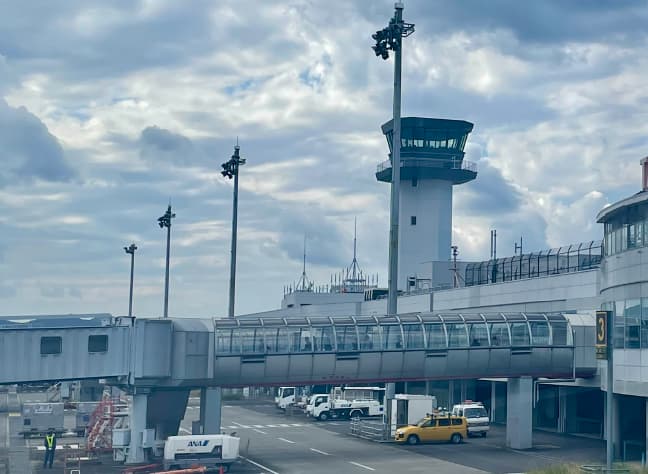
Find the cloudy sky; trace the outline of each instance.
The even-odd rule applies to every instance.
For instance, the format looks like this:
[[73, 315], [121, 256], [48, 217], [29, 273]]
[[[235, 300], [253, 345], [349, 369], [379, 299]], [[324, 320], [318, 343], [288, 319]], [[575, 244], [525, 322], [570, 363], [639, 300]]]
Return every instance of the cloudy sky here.
[[[226, 314], [232, 184], [219, 175], [220, 164], [228, 159], [238, 136], [246, 163], [241, 176], [237, 313], [278, 308], [284, 286], [300, 276], [303, 235], [308, 236], [309, 277], [323, 284], [351, 260], [354, 216], [358, 219], [359, 259], [362, 267], [386, 280], [389, 186], [374, 180], [375, 164], [386, 159], [387, 147], [379, 127], [391, 114], [392, 65], [373, 56], [370, 34], [387, 24], [394, 2], [373, 0], [98, 1], [0, 0], [0, 314], [127, 312], [129, 261], [122, 246], [137, 243], [134, 313], [155, 317], [162, 313], [165, 233], [155, 223], [171, 199], [177, 218], [173, 221], [170, 309], [171, 316], [218, 316]], [[548, 0], [527, 3], [514, 0], [407, 0], [404, 18], [416, 24], [416, 33], [405, 41], [403, 115], [466, 119], [476, 124], [467, 146], [467, 159], [478, 162], [479, 179], [455, 189], [453, 236], [463, 260], [488, 259], [490, 228], [498, 229], [499, 256], [513, 254], [513, 241], [523, 234], [528, 251], [599, 238], [601, 230], [593, 219], [600, 207], [637, 191], [641, 181], [638, 160], [648, 153], [648, 7], [644, 0]]]

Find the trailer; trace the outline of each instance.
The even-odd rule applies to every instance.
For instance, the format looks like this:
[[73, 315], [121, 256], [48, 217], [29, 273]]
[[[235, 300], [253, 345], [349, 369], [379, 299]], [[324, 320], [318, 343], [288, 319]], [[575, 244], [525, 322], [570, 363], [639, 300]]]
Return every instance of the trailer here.
[[20, 433], [26, 438], [33, 436], [43, 436], [50, 431], [60, 434], [64, 432], [64, 404], [59, 402], [57, 403], [23, 403], [22, 408], [23, 429]]

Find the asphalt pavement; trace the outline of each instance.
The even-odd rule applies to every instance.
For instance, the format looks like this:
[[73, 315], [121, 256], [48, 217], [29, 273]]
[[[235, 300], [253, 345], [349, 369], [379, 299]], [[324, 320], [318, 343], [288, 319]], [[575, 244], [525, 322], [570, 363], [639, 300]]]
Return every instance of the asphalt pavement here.
[[[236, 431], [241, 439], [241, 453], [245, 461], [245, 471], [233, 470], [231, 472], [263, 472], [273, 474], [328, 474], [332, 473], [421, 474], [430, 472], [430, 459], [422, 454], [404, 451], [398, 447], [361, 440], [326, 429], [326, 425], [309, 421], [304, 417], [288, 417], [278, 412], [256, 411], [254, 406], [232, 405], [223, 406], [222, 426], [227, 432]], [[484, 471], [437, 458], [434, 462], [434, 472], [440, 474], [477, 474]], [[189, 407], [180, 430], [185, 434], [191, 431], [191, 421], [198, 419], [199, 407]], [[257, 469], [251, 471], [250, 465]]]
[[[429, 468], [431, 462], [436, 467], [438, 463], [446, 462], [466, 468], [472, 468], [487, 472], [498, 473], [526, 472], [530, 470], [566, 463], [589, 464], [605, 463], [605, 444], [603, 440], [564, 435], [543, 431], [534, 431], [534, 448], [529, 450], [514, 450], [506, 447], [506, 434], [504, 425], [493, 425], [487, 438], [470, 438], [458, 445], [441, 443], [413, 446], [389, 444], [391, 460], [399, 467], [395, 472], [410, 472], [405, 470], [401, 471], [400, 466], [407, 463], [411, 456]], [[339, 442], [357, 441], [370, 446], [376, 444], [350, 437], [350, 422], [341, 420], [322, 422], [313, 420], [296, 411], [290, 416], [283, 414], [270, 403], [245, 401], [247, 402], [228, 402], [231, 407], [224, 409], [224, 413], [234, 408], [257, 413], [259, 420], [269, 417], [281, 420], [285, 423], [300, 423], [332, 433]], [[421, 461], [420, 456], [427, 458]]]
[[[491, 472], [499, 474], [525, 472], [536, 468], [569, 462], [583, 464], [600, 463], [604, 460], [605, 448], [603, 441], [562, 435], [539, 431], [534, 431], [534, 449], [518, 452], [505, 447], [505, 426], [492, 426], [488, 438], [470, 438], [459, 445], [439, 444], [403, 446], [392, 443], [377, 443], [351, 437], [349, 422], [341, 420], [321, 422], [310, 419], [297, 410], [290, 416], [278, 410], [270, 402], [249, 400], [244, 402], [224, 402], [222, 427], [227, 433], [236, 432], [241, 438], [241, 461], [232, 468], [232, 474], [321, 474], [334, 472], [338, 474], [399, 473], [470, 473]], [[0, 413], [0, 458], [9, 455], [13, 460], [13, 466], [25, 463], [23, 473], [57, 472], [41, 470], [42, 453], [39, 449], [42, 439], [25, 440], [15, 434], [21, 429], [19, 413]], [[98, 474], [109, 474], [121, 472], [123, 466], [106, 463], [102, 465], [86, 466], [83, 472]], [[199, 418], [199, 407], [189, 405], [179, 434], [190, 434], [192, 421]], [[83, 443], [80, 439], [59, 439], [60, 444]], [[73, 422], [74, 413], [66, 413], [66, 426]], [[58, 458], [55, 464], [60, 473], [62, 466], [61, 455], [57, 452]], [[25, 460], [24, 455], [30, 456], [31, 462]]]

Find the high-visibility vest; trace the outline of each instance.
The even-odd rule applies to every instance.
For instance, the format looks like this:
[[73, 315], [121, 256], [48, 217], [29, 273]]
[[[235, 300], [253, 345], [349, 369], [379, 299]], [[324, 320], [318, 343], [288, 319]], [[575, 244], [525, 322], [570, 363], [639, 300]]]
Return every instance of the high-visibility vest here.
[[50, 450], [53, 446], [54, 439], [54, 435], [46, 435], [46, 439], [48, 446], [48, 447]]

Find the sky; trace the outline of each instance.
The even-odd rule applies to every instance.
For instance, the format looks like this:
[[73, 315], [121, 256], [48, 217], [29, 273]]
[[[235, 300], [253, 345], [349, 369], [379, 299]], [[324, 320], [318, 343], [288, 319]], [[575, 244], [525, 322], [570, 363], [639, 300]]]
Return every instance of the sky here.
[[[220, 176], [220, 164], [230, 158], [237, 136], [246, 165], [241, 169], [236, 310], [237, 314], [274, 309], [280, 305], [284, 285], [294, 283], [301, 274], [304, 235], [307, 240], [307, 273], [319, 285], [351, 262], [354, 218], [358, 224], [358, 259], [363, 270], [387, 280], [389, 186], [374, 179], [376, 165], [387, 158], [387, 145], [379, 127], [391, 117], [393, 60], [384, 61], [373, 54], [371, 34], [386, 25], [393, 12], [393, 2], [380, 0], [222, 0], [181, 2], [170, 0], [70, 0], [65, 2], [0, 0], [0, 314], [127, 313], [130, 260], [123, 247], [136, 242], [134, 315], [158, 317], [162, 315], [166, 233], [156, 225], [170, 201], [177, 215], [172, 224], [169, 316], [220, 317], [227, 313], [232, 183]], [[470, 120], [475, 126], [466, 146], [466, 159], [478, 163], [478, 179], [454, 188], [453, 243], [459, 246], [460, 260], [488, 259], [490, 228], [498, 231], [498, 256], [513, 255], [515, 241], [523, 236], [525, 250], [537, 250], [601, 238], [602, 230], [594, 218], [602, 207], [640, 190], [639, 159], [648, 154], [648, 4], [642, 0], [546, 0], [538, 3], [512, 0], [406, 0], [404, 16], [417, 30], [404, 44], [402, 115]]]

